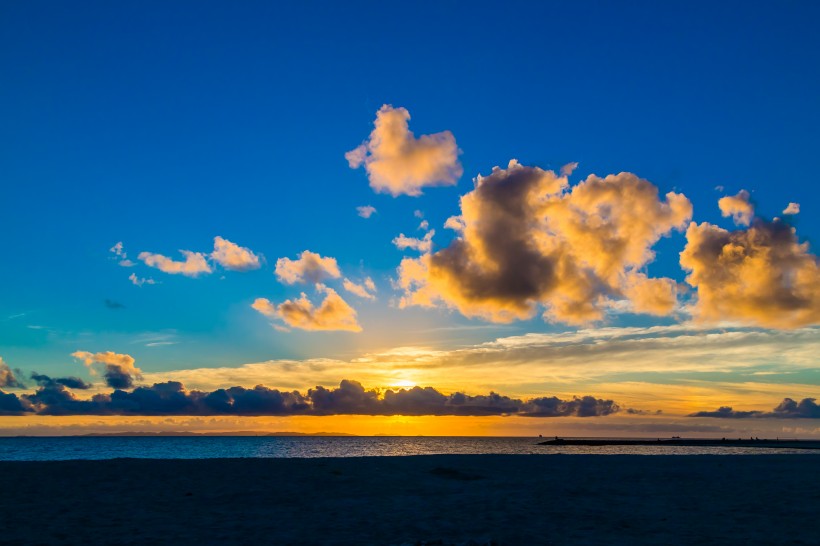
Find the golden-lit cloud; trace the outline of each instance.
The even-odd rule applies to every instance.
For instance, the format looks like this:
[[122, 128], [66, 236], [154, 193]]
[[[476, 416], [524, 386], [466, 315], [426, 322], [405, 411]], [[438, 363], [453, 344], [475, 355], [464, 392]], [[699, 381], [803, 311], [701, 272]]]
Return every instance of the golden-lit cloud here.
[[84, 363], [92, 374], [96, 374], [98, 368], [101, 368], [107, 384], [111, 387], [120, 389], [133, 387], [134, 379], [142, 378], [142, 371], [135, 366], [135, 359], [131, 356], [127, 354], [121, 354], [109, 351], [105, 352], [92, 353], [85, 351], [76, 351], [70, 355]]
[[375, 207], [368, 205], [364, 206], [360, 206], [356, 207], [357, 213], [360, 217], [367, 219], [377, 212], [377, 210]]
[[278, 259], [275, 268], [275, 273], [281, 282], [288, 284], [303, 283], [317, 283], [328, 279], [341, 277], [341, 272], [335, 258], [323, 256], [305, 249], [300, 255], [298, 259], [292, 260], [286, 257]]
[[729, 231], [708, 223], [691, 223], [686, 233], [687, 244], [679, 259], [682, 267], [690, 272], [686, 281], [697, 289], [697, 300], [694, 309], [695, 317], [704, 321], [736, 321], [747, 324], [772, 328], [792, 328], [820, 323], [820, 270], [816, 256], [810, 253], [808, 243], [800, 243], [793, 227], [776, 219], [772, 223], [756, 217], [749, 228]]
[[[783, 331], [677, 324], [671, 326], [584, 329], [560, 333], [512, 336], [459, 348], [403, 347], [364, 353], [351, 358], [284, 359], [233, 366], [157, 372], [145, 376], [147, 382], [179, 381], [192, 388], [211, 390], [228, 385], [252, 386], [262, 384], [287, 390], [314, 384], [330, 387], [346, 376], [376, 387], [405, 387], [415, 385], [433, 385], [443, 393], [500, 390], [513, 397], [528, 398], [547, 392], [566, 399], [583, 392], [614, 399], [631, 407], [685, 414], [728, 403], [753, 405], [779, 401], [785, 396], [810, 396], [817, 385], [803, 384], [795, 378], [816, 368], [816, 355], [820, 349], [820, 330], [813, 328]], [[780, 374], [779, 383], [768, 382]]]
[[432, 238], [435, 234], [435, 230], [429, 230], [421, 239], [406, 236], [402, 233], [391, 241], [398, 249], [403, 250], [408, 248], [423, 253], [429, 253], [432, 249]]
[[23, 388], [24, 384], [19, 379], [15, 373], [0, 356], [0, 388]]
[[462, 174], [462, 167], [458, 160], [459, 151], [454, 136], [448, 131], [417, 137], [408, 128], [410, 113], [405, 109], [384, 105], [377, 113], [374, 128], [366, 142], [344, 155], [352, 169], [363, 166], [367, 172], [371, 187], [377, 192], [389, 193], [395, 196], [403, 194], [415, 196], [420, 195], [423, 187], [455, 184]]
[[370, 277], [366, 277], [362, 283], [358, 284], [346, 278], [342, 280], [344, 289], [353, 294], [362, 298], [373, 300], [375, 300], [376, 287], [374, 282]]
[[212, 260], [226, 269], [236, 271], [246, 271], [260, 268], [260, 258], [249, 249], [238, 245], [219, 236], [214, 238], [214, 250], [210, 256]]
[[522, 166], [513, 159], [507, 169], [495, 168], [489, 176], [475, 178], [476, 189], [461, 198], [461, 215], [448, 219], [446, 227], [456, 230], [460, 236], [444, 249], [416, 258], [405, 258], [399, 266], [398, 285], [404, 292], [400, 306], [444, 304], [466, 315], [500, 323], [529, 318], [542, 306], [545, 320], [579, 324], [601, 319], [607, 307], [617, 300], [628, 300], [635, 311], [666, 316], [675, 309], [676, 285], [670, 279], [650, 279], [641, 270], [654, 259], [653, 244], [673, 230], [682, 230], [692, 215], [692, 205], [684, 195], [670, 192], [662, 200], [655, 185], [628, 172], [601, 178], [593, 175], [571, 188], [566, 177], [535, 167]]
[[719, 199], [718, 204], [720, 211], [724, 217], [732, 217], [734, 222], [738, 225], [749, 225], [754, 215], [754, 208], [750, 201], [750, 195], [746, 190], [742, 190], [734, 196], [726, 196]]
[[290, 327], [311, 331], [343, 331], [360, 332], [362, 329], [357, 320], [357, 313], [335, 290], [317, 283], [317, 291], [324, 293], [325, 297], [317, 308], [303, 292], [299, 298], [292, 300], [288, 300], [276, 306], [266, 298], [258, 298], [252, 303], [252, 308], [269, 317], [281, 319]]
[[795, 215], [800, 213], [800, 204], [795, 202], [790, 202], [787, 206], [782, 212], [782, 214], [787, 215]]
[[169, 274], [179, 274], [191, 277], [195, 277], [204, 274], [208, 274], [212, 272], [211, 268], [204, 253], [195, 252], [184, 250], [178, 251], [185, 257], [185, 261], [175, 261], [163, 255], [146, 252], [142, 252], [138, 255], [138, 259], [142, 261], [147, 265]]

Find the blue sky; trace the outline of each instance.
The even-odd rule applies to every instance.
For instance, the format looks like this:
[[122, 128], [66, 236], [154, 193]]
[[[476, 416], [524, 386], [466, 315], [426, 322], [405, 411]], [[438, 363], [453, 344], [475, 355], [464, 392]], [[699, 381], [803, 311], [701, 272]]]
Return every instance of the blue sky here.
[[[440, 226], [459, 212], [459, 197], [473, 189], [473, 178], [515, 158], [522, 164], [556, 170], [578, 161], [570, 182], [627, 171], [653, 182], [662, 192], [682, 192], [693, 203], [695, 220], [732, 228], [732, 220], [721, 216], [716, 200], [746, 188], [761, 218], [777, 217], [789, 202], [800, 202], [801, 213], [789, 220], [816, 253], [819, 197], [813, 175], [820, 167], [820, 39], [816, 31], [820, 9], [814, 2], [698, 2], [454, 3], [244, 3], [240, 6], [218, 3], [11, 2], [0, 8], [0, 221], [5, 259], [0, 264], [0, 356], [13, 367], [56, 374], [84, 371], [69, 355], [78, 350], [130, 353], [145, 372], [226, 366], [276, 359], [343, 358], [405, 346], [429, 346], [449, 350], [516, 334], [572, 331], [576, 327], [534, 319], [499, 325], [468, 318], [453, 309], [396, 308], [397, 291], [390, 285], [403, 254], [390, 241], [400, 233], [420, 238], [418, 209], [436, 230], [435, 248], [445, 247], [455, 235]], [[420, 197], [374, 193], [363, 169], [351, 169], [343, 155], [366, 140], [382, 104], [408, 109], [416, 136], [450, 130], [458, 145], [463, 173], [455, 186], [425, 188]], [[357, 310], [363, 333], [279, 331], [249, 306], [257, 297], [279, 302], [314, 289], [280, 283], [272, 272], [279, 257], [296, 258], [304, 249], [336, 258], [344, 276], [358, 282], [370, 275], [379, 289], [376, 302], [358, 299], [333, 286]], [[249, 272], [220, 271], [197, 279], [165, 274], [135, 259], [144, 250], [178, 259], [177, 249], [209, 253], [218, 235], [264, 256], [264, 266]], [[687, 240], [676, 231], [656, 244], [657, 259], [646, 267], [650, 275], [685, 280], [677, 258]], [[675, 319], [618, 314], [604, 321], [609, 326], [671, 325]], [[136, 267], [120, 268], [108, 250], [120, 240]], [[137, 287], [127, 279], [131, 272], [159, 283]], [[378, 209], [369, 220], [356, 216], [357, 205]], [[125, 306], [109, 309], [106, 299]]]

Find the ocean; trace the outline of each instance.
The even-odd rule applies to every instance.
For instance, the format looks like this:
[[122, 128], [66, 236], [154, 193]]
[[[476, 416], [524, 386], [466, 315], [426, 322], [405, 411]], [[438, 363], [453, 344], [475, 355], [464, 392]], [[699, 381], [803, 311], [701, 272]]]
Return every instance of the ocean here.
[[297, 437], [280, 436], [270, 437], [254, 436], [232, 437], [225, 436], [175, 437], [118, 437], [12, 437], [0, 438], [0, 461], [97, 460], [124, 458], [170, 459], [253, 458], [295, 458], [397, 456], [447, 454], [541, 454], [564, 455], [592, 454], [615, 455], [704, 455], [819, 454], [813, 450], [711, 446], [707, 447], [605, 446], [538, 446], [539, 438], [527, 437], [414, 437], [303, 436]]

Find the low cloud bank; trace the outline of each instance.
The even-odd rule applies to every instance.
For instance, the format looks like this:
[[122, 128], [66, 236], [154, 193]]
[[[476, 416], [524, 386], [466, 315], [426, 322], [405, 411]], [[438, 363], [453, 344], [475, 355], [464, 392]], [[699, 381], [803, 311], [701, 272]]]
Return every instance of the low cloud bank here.
[[563, 400], [553, 396], [521, 400], [494, 393], [474, 396], [459, 392], [446, 395], [431, 387], [391, 390], [366, 389], [357, 381], [343, 380], [338, 388], [315, 387], [303, 394], [297, 391], [282, 391], [259, 385], [253, 388], [234, 387], [206, 392], [186, 389], [181, 382], [172, 381], [136, 388], [132, 391], [117, 389], [109, 394], [97, 394], [88, 399], [78, 399], [65, 382], [38, 375], [40, 387], [33, 393], [19, 395], [0, 392], [0, 415], [101, 415], [196, 416], [234, 415], [255, 416], [324, 415], [359, 415], [464, 416], [513, 415], [529, 417], [586, 417], [607, 416], [622, 410], [614, 401], [586, 396]]
[[815, 398], [805, 398], [798, 402], [790, 398], [786, 398], [770, 412], [756, 410], [748, 411], [737, 411], [728, 406], [723, 406], [714, 411], [703, 411], [691, 414], [690, 417], [704, 417], [737, 419], [750, 418], [797, 418], [820, 419], [820, 405], [817, 404]]

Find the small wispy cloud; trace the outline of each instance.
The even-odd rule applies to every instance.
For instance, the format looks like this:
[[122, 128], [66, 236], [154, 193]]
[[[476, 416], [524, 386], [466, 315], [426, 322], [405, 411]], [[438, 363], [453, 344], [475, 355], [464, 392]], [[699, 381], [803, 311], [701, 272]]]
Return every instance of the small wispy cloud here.
[[364, 206], [360, 206], [356, 207], [357, 213], [360, 217], [367, 219], [377, 212], [377, 210], [375, 207], [368, 205]]
[[118, 260], [118, 265], [125, 267], [131, 267], [136, 265], [136, 263], [128, 259], [126, 253], [124, 249], [123, 242], [120, 241], [108, 250], [115, 255], [112, 258]]
[[154, 279], [150, 278], [142, 278], [138, 277], [134, 272], [127, 278], [136, 286], [141, 287], [144, 285], [153, 285], [158, 283]]
[[800, 213], [800, 204], [795, 202], [790, 202], [786, 208], [781, 212], [785, 215], [795, 215]]

